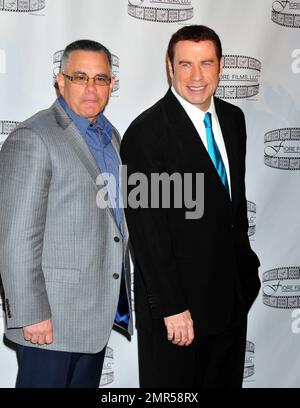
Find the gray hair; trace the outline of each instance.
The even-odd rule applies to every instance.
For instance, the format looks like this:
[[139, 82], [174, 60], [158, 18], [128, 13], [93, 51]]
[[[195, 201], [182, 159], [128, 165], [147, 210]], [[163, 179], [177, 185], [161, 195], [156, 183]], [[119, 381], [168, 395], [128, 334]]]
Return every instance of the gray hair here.
[[107, 57], [110, 68], [112, 67], [112, 57], [110, 52], [105, 46], [98, 42], [90, 40], [77, 40], [77, 41], [70, 43], [64, 50], [61, 61], [60, 70], [62, 72], [64, 71], [70, 55], [73, 51], [78, 51], [76, 50], [85, 51], [100, 52], [104, 53]]

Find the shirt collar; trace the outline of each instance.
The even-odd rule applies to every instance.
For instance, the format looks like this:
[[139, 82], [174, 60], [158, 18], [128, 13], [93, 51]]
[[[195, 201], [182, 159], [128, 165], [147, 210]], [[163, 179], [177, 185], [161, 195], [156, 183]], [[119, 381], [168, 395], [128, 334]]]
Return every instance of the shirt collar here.
[[172, 85], [171, 90], [180, 103], [187, 112], [191, 112], [199, 117], [199, 115], [204, 117], [206, 112], [210, 112], [213, 117], [216, 117], [216, 114], [214, 100], [213, 96], [211, 99], [211, 103], [207, 111], [205, 112], [186, 100], [181, 96], [178, 93]]
[[92, 122], [87, 119], [82, 117], [77, 114], [70, 108], [65, 100], [61, 94], [58, 99], [61, 105], [70, 118], [72, 119], [83, 137], [90, 128], [97, 130], [98, 128], [102, 134], [105, 134], [107, 140], [106, 144], [110, 142], [112, 138], [112, 125], [104, 115], [103, 112], [99, 114], [95, 123]]

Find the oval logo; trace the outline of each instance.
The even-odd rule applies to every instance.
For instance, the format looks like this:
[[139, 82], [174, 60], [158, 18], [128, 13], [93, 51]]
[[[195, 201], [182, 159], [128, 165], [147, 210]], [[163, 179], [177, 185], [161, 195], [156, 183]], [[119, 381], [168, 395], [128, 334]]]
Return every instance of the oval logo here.
[[247, 340], [246, 343], [245, 363], [244, 366], [244, 373], [243, 378], [246, 379], [254, 375], [255, 371], [254, 360], [255, 354], [254, 356], [255, 350], [255, 345], [254, 343]]
[[105, 355], [100, 383], [100, 387], [110, 384], [114, 381], [114, 373], [113, 368], [114, 360], [113, 362], [114, 356], [113, 350], [111, 347], [107, 346], [106, 348]]
[[188, 20], [192, 18], [194, 14], [192, 3], [193, 0], [128, 0], [128, 14], [132, 17], [142, 20], [155, 22], [168, 23], [180, 22]]
[[278, 169], [287, 170], [300, 170], [300, 128], [280, 128], [282, 129], [277, 129], [267, 132], [264, 136], [264, 162], [266, 166]]
[[251, 237], [255, 234], [256, 224], [256, 204], [250, 201], [247, 201], [247, 205], [248, 221], [249, 226], [248, 231], [248, 236]]
[[4, 0], [0, 1], [0, 11], [21, 12], [34, 12], [39, 11], [45, 8], [45, 0]]
[[258, 59], [241, 55], [223, 55], [224, 63], [223, 72], [215, 95], [222, 99], [232, 99], [251, 98], [259, 94], [261, 67], [261, 63]]
[[277, 0], [272, 3], [272, 11], [271, 18], [273, 22], [279, 25], [292, 28], [300, 28], [300, 1], [295, 1]]
[[263, 298], [263, 302], [266, 306], [283, 309], [296, 309], [300, 307], [300, 267], [282, 267], [269, 270], [263, 273], [262, 277], [263, 289], [262, 287]]

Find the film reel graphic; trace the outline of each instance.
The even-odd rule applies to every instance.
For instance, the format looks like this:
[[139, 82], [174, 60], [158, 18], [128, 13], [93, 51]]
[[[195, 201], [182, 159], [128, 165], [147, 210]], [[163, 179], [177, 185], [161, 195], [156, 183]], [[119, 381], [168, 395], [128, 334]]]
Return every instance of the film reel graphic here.
[[264, 164], [269, 167], [278, 169], [295, 171], [296, 170], [300, 170], [300, 128], [280, 128], [267, 132], [264, 136]]
[[45, 8], [45, 0], [0, 0], [0, 11], [18, 12], [22, 13], [23, 12], [34, 12], [39, 11]]
[[107, 346], [105, 352], [105, 358], [104, 360], [102, 373], [100, 381], [100, 387], [110, 384], [114, 381], [114, 372], [112, 369], [113, 362], [114, 356], [113, 350], [111, 347]]
[[246, 379], [254, 375], [255, 371], [255, 367], [253, 362], [254, 358], [255, 349], [255, 345], [254, 343], [247, 340], [246, 343], [246, 348], [245, 361], [243, 378]]
[[255, 222], [256, 216], [256, 204], [252, 202], [247, 200], [247, 204], [248, 220], [249, 227], [248, 228], [248, 236], [250, 237], [254, 235], [256, 230], [256, 226]]
[[[300, 28], [300, 2], [284, 0], [275, 0], [272, 5], [272, 9], [271, 18], [273, 22], [279, 25], [291, 28]], [[296, 10], [298, 10], [298, 13], [295, 13]]]
[[186, 21], [190, 19], [194, 16], [194, 11], [192, 5], [192, 0], [128, 0], [128, 13], [130, 16], [140, 20], [164, 23], [170, 23], [181, 22]]
[[[231, 73], [230, 75], [231, 79], [225, 79], [228, 75], [223, 75], [223, 77], [220, 82], [214, 95], [222, 99], [236, 99], [249, 98], [258, 95], [260, 86], [259, 83], [254, 83], [250, 85], [241, 85], [241, 79], [234, 79], [236, 75]], [[248, 70], [249, 74], [251, 72], [255, 73], [254, 79], [251, 79], [251, 74], [249, 79], [246, 80], [249, 82], [258, 82], [259, 77], [261, 72], [261, 62], [257, 59], [252, 57], [241, 55], [224, 55], [224, 64], [223, 68], [229, 72], [233, 72], [229, 70]], [[225, 84], [229, 81], [237, 83], [230, 85]]]
[[[0, 151], [1, 149], [3, 144], [8, 135], [9, 135], [20, 122], [17, 122], [13, 120], [0, 120]], [[1, 290], [1, 286], [0, 288]]]
[[20, 122], [16, 121], [0, 120], [0, 151], [1, 149], [3, 144], [8, 135], [9, 135]]
[[[263, 273], [262, 278], [262, 282], [264, 283], [263, 292], [263, 304], [264, 304], [270, 307], [284, 309], [295, 309], [300, 307], [300, 267], [282, 267], [272, 269]], [[282, 282], [288, 281], [297, 281], [297, 284], [289, 284], [292, 288], [291, 292], [298, 292], [299, 290], [299, 295], [281, 295], [282, 287], [287, 285], [282, 285]], [[276, 293], [279, 293], [279, 296], [275, 296]]]
[[12, 130], [21, 122], [16, 121], [0, 120], [0, 135], [7, 136], [12, 132]]

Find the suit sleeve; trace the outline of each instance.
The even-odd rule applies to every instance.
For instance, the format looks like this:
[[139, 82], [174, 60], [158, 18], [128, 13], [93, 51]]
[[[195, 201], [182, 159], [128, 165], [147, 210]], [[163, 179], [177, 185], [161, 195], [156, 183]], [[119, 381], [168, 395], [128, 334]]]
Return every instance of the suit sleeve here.
[[48, 151], [41, 138], [30, 130], [25, 128], [19, 128], [10, 135], [5, 142], [0, 153], [0, 270], [5, 296], [5, 303], [8, 329], [27, 326], [50, 318], [51, 314], [42, 267], [42, 260], [43, 238], [46, 218], [48, 194], [51, 178], [51, 163]]
[[246, 127], [244, 114], [240, 110], [239, 131], [240, 139], [242, 146], [240, 150], [242, 156], [240, 163], [240, 179], [239, 183], [240, 187], [240, 195], [235, 224], [236, 241], [238, 258], [238, 262], [242, 287], [247, 307], [249, 309], [257, 295], [260, 287], [260, 283], [258, 275], [258, 268], [260, 264], [258, 257], [252, 249], [250, 245], [248, 234], [248, 228], [247, 203], [245, 189], [245, 167], [246, 145]]
[[172, 244], [168, 228], [168, 209], [162, 208], [150, 208], [151, 199], [150, 180], [151, 173], [160, 173], [164, 171], [163, 147], [159, 141], [159, 135], [144, 126], [131, 126], [124, 135], [121, 145], [121, 155], [123, 163], [127, 166], [128, 178], [128, 184], [132, 183], [130, 179], [134, 173], [141, 173], [147, 177], [148, 183], [148, 198], [147, 202], [148, 208], [131, 208], [131, 195], [136, 187], [128, 185], [128, 204], [125, 210], [130, 238], [134, 253], [147, 294], [148, 303], [150, 307], [152, 318], [161, 318], [183, 312], [189, 308], [183, 290], [172, 249]]
[[243, 247], [245, 247], [247, 252], [253, 260], [252, 262], [257, 268], [260, 264], [258, 258], [254, 252], [251, 248], [249, 241], [248, 235], [248, 231], [249, 223], [248, 225], [247, 206], [246, 194], [245, 181], [245, 177], [246, 145], [246, 127], [244, 114], [240, 110], [240, 114], [239, 127], [240, 125], [239, 133], [242, 144], [242, 148], [240, 149], [242, 156], [240, 163], [240, 182], [239, 180], [240, 188], [240, 196], [239, 205], [237, 211], [236, 223], [237, 231], [242, 242]]

